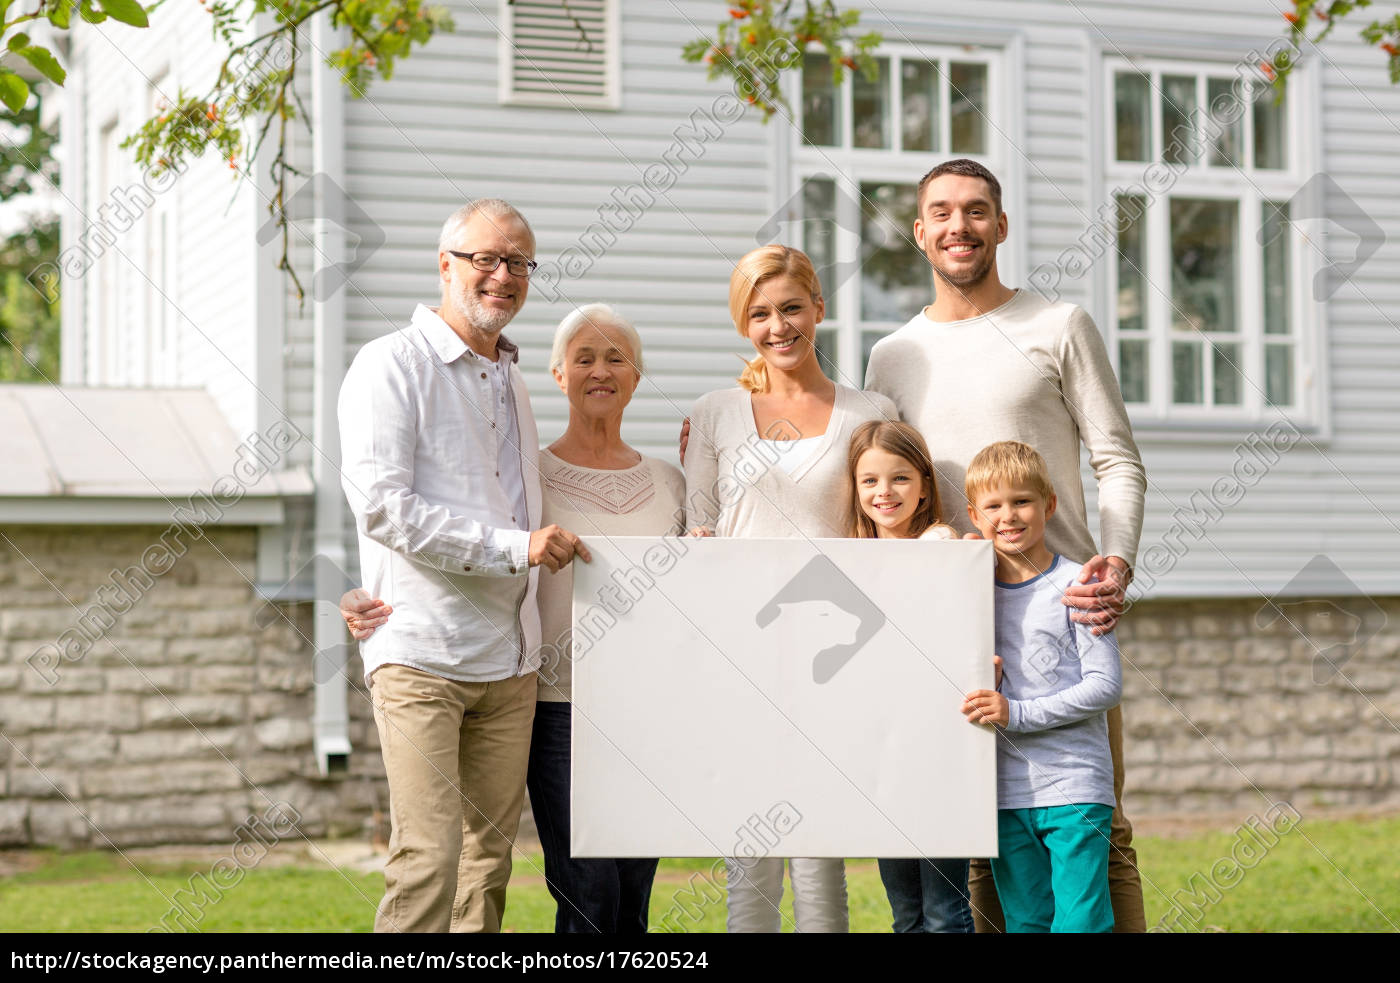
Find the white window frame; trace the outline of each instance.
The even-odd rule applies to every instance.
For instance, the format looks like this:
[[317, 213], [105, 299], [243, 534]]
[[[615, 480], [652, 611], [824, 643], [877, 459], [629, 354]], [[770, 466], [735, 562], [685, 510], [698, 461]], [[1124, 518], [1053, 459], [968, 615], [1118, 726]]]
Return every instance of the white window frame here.
[[[1126, 404], [1135, 429], [1192, 435], [1211, 430], [1229, 434], [1275, 420], [1284, 420], [1316, 432], [1322, 428], [1320, 362], [1317, 345], [1321, 328], [1320, 305], [1309, 298], [1307, 290], [1319, 268], [1317, 245], [1309, 242], [1295, 223], [1287, 226], [1290, 336], [1293, 349], [1294, 403], [1276, 408], [1265, 403], [1262, 251], [1257, 240], [1265, 202], [1289, 202], [1316, 170], [1317, 150], [1303, 142], [1303, 134], [1318, 132], [1307, 125], [1317, 95], [1302, 69], [1292, 78], [1284, 105], [1286, 167], [1281, 170], [1253, 169], [1252, 108], [1240, 121], [1244, 169], [1209, 163], [1210, 144], [1166, 190], [1154, 194], [1143, 176], [1161, 157], [1163, 140], [1160, 78], [1164, 75], [1188, 75], [1197, 77], [1197, 105], [1208, 111], [1206, 78], [1233, 79], [1255, 67], [1232, 61], [1194, 58], [1105, 56], [1101, 65], [1103, 137], [1100, 149], [1102, 215], [1116, 217], [1116, 195], [1146, 191], [1147, 206], [1143, 234], [1147, 287], [1144, 309], [1145, 333], [1124, 335], [1118, 328], [1116, 226], [1103, 276], [1106, 280], [1104, 322], [1113, 366], [1119, 372], [1120, 340], [1142, 338], [1148, 341], [1148, 401]], [[1174, 197], [1229, 200], [1239, 202], [1237, 233], [1236, 336], [1224, 340], [1241, 348], [1242, 403], [1212, 407], [1211, 335], [1197, 336], [1172, 332], [1171, 323], [1170, 199]], [[1151, 161], [1119, 162], [1116, 158], [1116, 74], [1127, 70], [1150, 77]], [[1173, 338], [1199, 338], [1202, 344], [1203, 404], [1172, 403], [1171, 346]]]
[[513, 67], [517, 51], [515, 26], [516, 6], [508, 0], [500, 0], [500, 25], [498, 51], [498, 80], [501, 105], [508, 105], [606, 110], [616, 111], [621, 109], [621, 53], [622, 40], [620, 16], [620, 0], [603, 0], [603, 18], [606, 48], [604, 58], [604, 93], [601, 97], [558, 92], [548, 93], [519, 91], [515, 90]]
[[[799, 194], [806, 179], [822, 175], [833, 177], [837, 186], [835, 261], [838, 265], [857, 262], [860, 254], [860, 186], [864, 183], [914, 184], [934, 164], [964, 156], [984, 164], [1002, 181], [1004, 197], [1019, 187], [1018, 155], [1012, 144], [1018, 133], [1011, 127], [1013, 88], [1018, 75], [1010, 46], [990, 44], [914, 44], [885, 42], [875, 54], [890, 61], [891, 103], [891, 150], [854, 147], [853, 72], [840, 87], [842, 147], [810, 146], [803, 142], [803, 108], [801, 72], [792, 72], [789, 100], [794, 116], [788, 139], [788, 200]], [[943, 72], [948, 62], [987, 64], [987, 109], [986, 152], [980, 155], [953, 151], [950, 147], [951, 122], [949, 86], [942, 85], [939, 108], [940, 148], [932, 151], [903, 151], [899, 114], [902, 101], [901, 59], [939, 63]], [[858, 271], [834, 288], [824, 283], [828, 298], [835, 296], [837, 315], [828, 314], [818, 330], [834, 330], [837, 339], [836, 372], [841, 383], [862, 389], [862, 337], [866, 331], [892, 332], [907, 322], [864, 321], [859, 317], [861, 278]], [[998, 253], [998, 267], [1004, 281], [1015, 282], [1023, 263], [1025, 236], [1015, 248], [1004, 244]], [[787, 219], [801, 225], [800, 204], [795, 202]], [[1012, 199], [1004, 199], [1003, 209], [1015, 212]], [[913, 241], [912, 225], [902, 233]], [[800, 235], [788, 244], [801, 247]], [[811, 54], [824, 54], [824, 49], [812, 48]]]

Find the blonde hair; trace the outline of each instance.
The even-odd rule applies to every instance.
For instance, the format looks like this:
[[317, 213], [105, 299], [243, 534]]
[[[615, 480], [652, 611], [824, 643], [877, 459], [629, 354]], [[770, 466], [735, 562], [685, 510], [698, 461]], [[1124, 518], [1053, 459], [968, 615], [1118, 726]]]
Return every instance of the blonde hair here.
[[631, 348], [631, 364], [640, 379], [644, 371], [641, 340], [635, 326], [615, 309], [605, 303], [592, 303], [575, 309], [565, 316], [556, 330], [553, 340], [549, 368], [553, 371], [563, 366], [569, 345], [583, 328], [589, 324], [615, 327], [623, 334]]
[[1044, 458], [1029, 445], [1016, 441], [1002, 441], [983, 448], [971, 461], [966, 472], [964, 490], [968, 504], [975, 508], [975, 497], [979, 493], [1004, 484], [1027, 488], [1037, 493], [1047, 502], [1054, 497], [1054, 490]]
[[[740, 335], [747, 338], [748, 307], [764, 282], [779, 276], [791, 276], [808, 292], [813, 302], [821, 301], [821, 286], [815, 270], [808, 256], [798, 249], [772, 244], [751, 251], [739, 260], [731, 276], [729, 295], [729, 306], [732, 319]], [[769, 389], [766, 363], [761, 355], [749, 361], [738, 379], [739, 385], [751, 392], [762, 393]]]
[[866, 451], [877, 448], [905, 459], [920, 473], [924, 487], [924, 496], [911, 518], [908, 530], [909, 538], [916, 538], [932, 526], [943, 524], [944, 520], [932, 462], [925, 440], [915, 428], [903, 422], [880, 420], [863, 423], [853, 431], [848, 458], [848, 473], [851, 484], [851, 518], [848, 535], [854, 538], [878, 538], [878, 532], [873, 521], [864, 512], [860, 505], [858, 489], [855, 485], [858, 463]]

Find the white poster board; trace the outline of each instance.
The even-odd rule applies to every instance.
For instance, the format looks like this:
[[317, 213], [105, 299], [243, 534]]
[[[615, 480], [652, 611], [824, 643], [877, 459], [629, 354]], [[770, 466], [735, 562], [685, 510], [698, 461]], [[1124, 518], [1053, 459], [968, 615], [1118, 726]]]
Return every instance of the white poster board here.
[[584, 537], [593, 563], [575, 562], [573, 606], [572, 854], [581, 857], [793, 856], [810, 857], [960, 857], [996, 855], [995, 733], [967, 722], [958, 711], [965, 691], [993, 686], [993, 556], [989, 542]]

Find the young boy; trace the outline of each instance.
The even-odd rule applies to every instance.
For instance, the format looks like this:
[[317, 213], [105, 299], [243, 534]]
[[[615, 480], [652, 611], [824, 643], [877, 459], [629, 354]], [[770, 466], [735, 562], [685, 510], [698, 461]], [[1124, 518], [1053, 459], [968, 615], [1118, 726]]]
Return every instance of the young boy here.
[[1050, 552], [1043, 541], [1047, 521], [1055, 512], [1056, 500], [1044, 459], [1028, 445], [1008, 440], [982, 449], [970, 463], [964, 484], [970, 518], [982, 537], [993, 543], [996, 557], [995, 646], [1003, 667], [998, 689], [968, 692], [961, 710], [971, 723], [998, 725], [998, 825], [1000, 857], [990, 863], [1009, 932], [1110, 932], [1114, 926], [1107, 874], [1110, 822], [1115, 800], [1105, 712], [1120, 701], [1121, 683], [1118, 649], [1112, 632], [1095, 637], [1087, 626], [1074, 624], [1060, 598], [1080, 567]]

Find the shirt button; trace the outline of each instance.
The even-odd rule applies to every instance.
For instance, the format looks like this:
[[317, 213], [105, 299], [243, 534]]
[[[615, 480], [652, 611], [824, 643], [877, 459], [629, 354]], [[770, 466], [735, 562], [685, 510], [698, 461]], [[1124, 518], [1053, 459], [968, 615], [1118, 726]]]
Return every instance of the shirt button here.
[[496, 477], [500, 477], [500, 472], [498, 471], [495, 472]]
[[484, 372], [481, 373], [481, 378], [483, 379], [487, 379], [487, 374]]
[[492, 421], [491, 426], [493, 429], [496, 428], [496, 423]]
[[512, 566], [508, 568], [510, 573], [513, 574], [517, 573], [516, 567]]
[[472, 569], [470, 565], [464, 565], [464, 571], [468, 572]]

